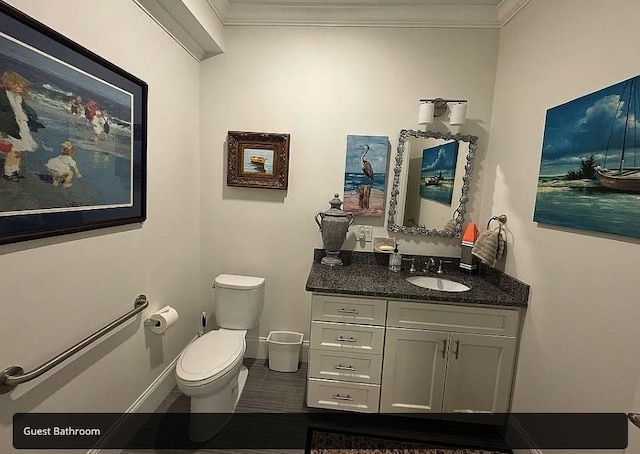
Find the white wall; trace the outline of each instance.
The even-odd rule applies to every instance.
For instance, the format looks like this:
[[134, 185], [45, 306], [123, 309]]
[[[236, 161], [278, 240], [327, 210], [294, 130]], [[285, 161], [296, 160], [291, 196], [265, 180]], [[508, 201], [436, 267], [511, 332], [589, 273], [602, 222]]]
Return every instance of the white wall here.
[[149, 334], [138, 317], [82, 353], [35, 381], [21, 385], [9, 394], [0, 395], [0, 452], [12, 452], [11, 421], [14, 412], [120, 412], [126, 410], [197, 332], [198, 314], [202, 309], [198, 299], [199, 277], [199, 154], [199, 65], [131, 0], [111, 0], [107, 2], [28, 0], [11, 0], [11, 4], [145, 81], [149, 84], [148, 177], [148, 220], [141, 226], [120, 227], [1, 246], [2, 284], [0, 330], [0, 368], [16, 365], [31, 369], [133, 308], [133, 301], [138, 294], [146, 293], [151, 306], [142, 316], [169, 303], [180, 311], [180, 322], [162, 337]]
[[[399, 132], [404, 128], [417, 128], [418, 100], [422, 97], [461, 97], [469, 99], [469, 121], [460, 132], [480, 136], [480, 147], [475, 184], [480, 184], [493, 94], [498, 30], [402, 29], [319, 27], [227, 27], [225, 37], [226, 53], [203, 62], [201, 76], [202, 154], [201, 177], [202, 291], [207, 298], [214, 277], [222, 272], [263, 276], [267, 278], [266, 305], [259, 329], [259, 336], [266, 336], [270, 330], [281, 329], [308, 332], [311, 295], [303, 289], [312, 261], [312, 249], [323, 245], [314, 219], [315, 213], [329, 209], [328, 202], [337, 191], [342, 197], [347, 134], [388, 136], [392, 145], [390, 161], [394, 160]], [[227, 187], [225, 138], [228, 130], [291, 133], [289, 184], [288, 191]], [[459, 241], [403, 237], [399, 238], [401, 252], [459, 255]], [[386, 218], [357, 218], [355, 223], [373, 224], [375, 236], [387, 236]], [[354, 235], [350, 233], [344, 249], [358, 249]], [[479, 211], [478, 200], [473, 200], [472, 213]]]
[[[310, 296], [303, 290], [314, 247], [322, 246], [313, 215], [326, 209], [334, 192], [342, 193], [346, 134], [389, 135], [394, 157], [399, 129], [416, 127], [417, 99], [427, 96], [468, 97], [470, 121], [460, 131], [481, 137], [475, 184], [482, 187], [485, 195], [472, 201], [471, 218], [476, 222], [502, 212], [509, 214], [510, 243], [505, 270], [532, 285], [514, 397], [514, 411], [626, 411], [630, 404], [640, 372], [634, 340], [640, 320], [635, 286], [639, 240], [536, 225], [532, 218], [546, 109], [640, 73], [632, 18], [640, 15], [637, 0], [597, 1], [564, 0], [557, 2], [534, 0], [500, 32], [493, 30], [424, 30], [357, 28], [229, 27], [226, 31], [226, 53], [198, 65], [131, 1], [91, 2], [67, 0], [64, 7], [41, 0], [11, 0], [14, 5], [149, 83], [148, 221], [141, 228], [121, 227], [0, 247], [0, 261], [3, 267], [3, 316], [0, 320], [1, 368], [16, 364], [30, 369], [129, 309], [137, 293], [147, 293], [153, 309], [172, 303], [181, 312], [181, 322], [162, 339], [148, 334], [137, 320], [44, 377], [0, 397], [0, 451], [11, 451], [11, 415], [18, 411], [124, 411], [195, 333], [199, 310], [211, 310], [211, 281], [221, 271], [267, 277], [267, 300], [258, 335], [264, 336], [272, 329], [308, 330]], [[291, 133], [291, 156], [288, 191], [227, 188], [225, 139], [228, 129]], [[417, 253], [457, 255], [455, 241], [400, 237], [401, 251]], [[385, 219], [359, 218], [356, 223], [375, 225], [375, 235], [386, 236]], [[351, 235], [344, 247], [360, 249]]]
[[637, 58], [637, 27], [631, 18], [640, 17], [640, 3], [635, 0], [593, 1], [569, 0], [555, 1], [533, 0], [501, 31], [494, 110], [486, 169], [483, 204], [484, 216], [503, 212], [509, 215], [508, 226], [512, 234], [505, 270], [530, 284], [532, 288], [518, 365], [513, 410], [523, 412], [617, 412], [630, 410], [640, 370], [637, 339], [640, 314], [637, 286], [640, 261], [640, 240], [537, 224], [532, 221], [546, 110], [640, 73], [640, 62]]

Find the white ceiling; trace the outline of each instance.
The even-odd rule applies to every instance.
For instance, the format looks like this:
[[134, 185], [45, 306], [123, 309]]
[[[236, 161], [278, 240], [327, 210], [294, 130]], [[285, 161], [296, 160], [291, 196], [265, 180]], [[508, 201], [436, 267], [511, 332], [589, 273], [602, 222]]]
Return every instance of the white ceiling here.
[[231, 26], [333, 26], [356, 27], [445, 28], [473, 28], [494, 29], [501, 28], [531, 0], [132, 0], [137, 3], [182, 46], [199, 61], [224, 52], [224, 28]]
[[491, 5], [495, 6], [499, 4], [501, 0], [353, 0], [349, 1], [329, 0], [229, 0], [229, 3], [235, 4], [274, 5], [302, 5], [325, 6], [343, 6], [366, 5], [377, 5], [394, 6], [410, 4], [423, 5]]

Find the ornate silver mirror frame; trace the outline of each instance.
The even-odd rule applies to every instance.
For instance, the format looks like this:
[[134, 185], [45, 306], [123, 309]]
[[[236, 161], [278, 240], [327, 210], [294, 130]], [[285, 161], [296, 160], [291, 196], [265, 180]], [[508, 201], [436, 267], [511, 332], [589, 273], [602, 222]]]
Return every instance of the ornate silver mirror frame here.
[[[456, 134], [427, 131], [426, 132], [407, 129], [402, 129], [400, 134], [395, 161], [393, 183], [389, 210], [387, 227], [388, 231], [414, 235], [422, 235], [461, 238], [464, 219], [472, 175], [473, 163], [477, 148], [478, 137], [469, 135]], [[400, 176], [402, 171], [405, 152], [405, 143], [412, 138], [425, 138], [442, 139], [448, 141], [452, 140], [468, 143], [468, 150], [462, 178], [462, 187], [459, 200], [459, 205], [456, 209], [453, 216], [453, 225], [449, 225], [447, 229], [428, 228], [424, 226], [407, 227], [396, 223], [396, 218], [399, 193], [404, 197], [406, 188], [399, 188]], [[398, 222], [404, 222], [401, 218]]]

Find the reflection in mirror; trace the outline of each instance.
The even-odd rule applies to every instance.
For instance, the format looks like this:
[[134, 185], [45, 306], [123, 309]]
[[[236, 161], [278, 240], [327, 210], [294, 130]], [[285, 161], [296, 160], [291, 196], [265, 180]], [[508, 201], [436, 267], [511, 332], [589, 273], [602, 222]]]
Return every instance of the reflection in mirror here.
[[477, 147], [477, 137], [467, 135], [411, 130], [401, 130], [398, 144], [388, 220], [388, 230], [407, 234], [426, 235], [458, 238], [461, 236], [469, 190], [473, 163]]

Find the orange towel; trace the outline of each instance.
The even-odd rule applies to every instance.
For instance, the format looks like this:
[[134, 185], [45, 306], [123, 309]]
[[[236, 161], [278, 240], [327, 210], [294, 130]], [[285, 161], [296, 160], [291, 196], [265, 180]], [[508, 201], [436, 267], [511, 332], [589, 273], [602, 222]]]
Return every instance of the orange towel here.
[[466, 246], [473, 246], [478, 238], [479, 234], [475, 223], [469, 223], [466, 228], [463, 235], [462, 240], [462, 244]]

